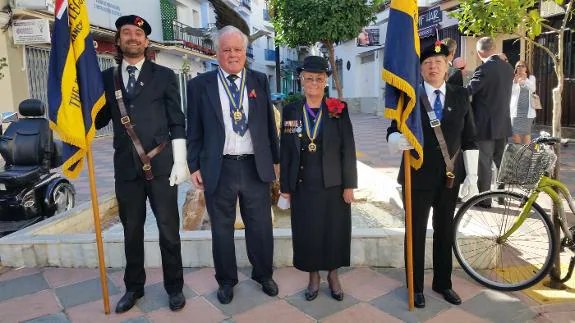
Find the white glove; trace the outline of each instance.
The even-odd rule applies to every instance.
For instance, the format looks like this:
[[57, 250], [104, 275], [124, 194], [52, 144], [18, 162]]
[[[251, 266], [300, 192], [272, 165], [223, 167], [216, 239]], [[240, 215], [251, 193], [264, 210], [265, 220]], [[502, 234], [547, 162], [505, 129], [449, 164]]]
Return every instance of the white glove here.
[[187, 161], [187, 156], [186, 139], [173, 139], [172, 143], [174, 164], [172, 168], [171, 173], [169, 180], [170, 182], [170, 186], [178, 185], [189, 179], [190, 175], [188, 166]]
[[478, 168], [479, 150], [467, 150], [463, 152], [463, 156], [465, 167], [466, 173], [467, 175], [460, 189], [459, 195], [464, 202], [471, 198], [479, 193], [477, 184], [478, 178], [477, 174]]
[[388, 148], [390, 152], [390, 153], [394, 154], [395, 153], [399, 153], [405, 150], [410, 150], [415, 148], [409, 143], [404, 135], [398, 132], [393, 132], [395, 133], [391, 133], [388, 137]]

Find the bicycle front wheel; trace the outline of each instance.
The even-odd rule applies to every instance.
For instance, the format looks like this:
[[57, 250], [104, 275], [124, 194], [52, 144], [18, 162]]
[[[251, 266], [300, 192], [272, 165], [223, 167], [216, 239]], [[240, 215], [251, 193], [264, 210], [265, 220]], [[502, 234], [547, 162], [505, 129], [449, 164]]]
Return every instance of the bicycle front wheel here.
[[[454, 253], [460, 265], [474, 280], [491, 289], [506, 291], [513, 291], [527, 288], [535, 284], [545, 277], [552, 264], [555, 252], [555, 237], [552, 230], [552, 224], [547, 214], [537, 203], [533, 203], [523, 223], [512, 233], [506, 238], [502, 238], [504, 234], [508, 233], [519, 218], [527, 200], [527, 196], [512, 191], [488, 191], [474, 197], [462, 205], [458, 211], [454, 220]], [[491, 203], [491, 207], [484, 207]]]

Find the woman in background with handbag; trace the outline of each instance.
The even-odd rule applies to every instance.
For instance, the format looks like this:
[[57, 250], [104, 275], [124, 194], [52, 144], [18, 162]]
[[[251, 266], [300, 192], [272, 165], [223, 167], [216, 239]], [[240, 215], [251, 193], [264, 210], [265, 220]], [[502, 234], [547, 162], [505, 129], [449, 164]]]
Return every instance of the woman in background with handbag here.
[[536, 87], [536, 81], [535, 76], [531, 75], [525, 61], [519, 60], [515, 66], [515, 74], [513, 82], [511, 99], [510, 104], [510, 114], [512, 126], [512, 139], [514, 143], [530, 144], [531, 140], [531, 132], [534, 119], [536, 115], [536, 106], [542, 108], [538, 97], [535, 93]]

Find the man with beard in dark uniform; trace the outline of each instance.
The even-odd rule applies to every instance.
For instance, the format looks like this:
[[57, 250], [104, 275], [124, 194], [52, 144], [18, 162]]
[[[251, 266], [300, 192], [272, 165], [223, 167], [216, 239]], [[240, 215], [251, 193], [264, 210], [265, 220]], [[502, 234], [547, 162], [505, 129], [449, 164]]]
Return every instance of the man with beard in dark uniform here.
[[107, 69], [103, 74], [107, 105], [101, 110], [96, 119], [96, 128], [102, 128], [112, 121], [114, 132], [114, 150], [115, 188], [119, 209], [119, 214], [124, 230], [126, 265], [124, 277], [126, 292], [117, 304], [116, 312], [121, 313], [130, 310], [143, 295], [146, 276], [144, 268], [144, 225], [146, 217], [146, 202], [148, 198], [158, 226], [165, 289], [169, 295], [169, 308], [174, 311], [182, 309], [186, 303], [182, 292], [183, 278], [177, 197], [177, 186], [190, 176], [186, 160], [185, 117], [181, 110], [178, 86], [174, 71], [145, 59], [149, 41], [147, 37], [151, 32], [151, 26], [141, 17], [130, 15], [118, 18], [116, 22], [117, 67]]

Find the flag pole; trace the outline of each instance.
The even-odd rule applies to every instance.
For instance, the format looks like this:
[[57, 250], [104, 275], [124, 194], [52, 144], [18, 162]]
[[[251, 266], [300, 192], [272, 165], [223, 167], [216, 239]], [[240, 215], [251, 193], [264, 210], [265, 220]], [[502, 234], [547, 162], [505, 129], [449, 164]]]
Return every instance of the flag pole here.
[[406, 259], [407, 257], [406, 266], [407, 275], [408, 295], [408, 308], [410, 312], [414, 309], [414, 298], [413, 275], [413, 257], [412, 240], [413, 242], [412, 233], [412, 207], [411, 184], [411, 167], [410, 163], [411, 155], [409, 150], [404, 150], [404, 157], [403, 155], [404, 162], [405, 198], [405, 215], [406, 237]]
[[91, 144], [88, 144], [87, 157], [89, 178], [91, 195], [92, 207], [94, 219], [96, 238], [97, 247], [99, 262], [100, 277], [102, 290], [105, 314], [110, 314], [110, 309], [109, 298], [105, 266], [103, 244], [101, 232], [101, 228], [99, 211], [98, 198], [95, 182], [94, 167]]

